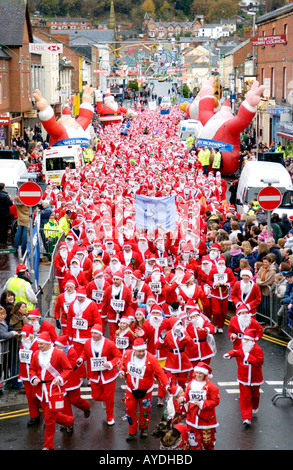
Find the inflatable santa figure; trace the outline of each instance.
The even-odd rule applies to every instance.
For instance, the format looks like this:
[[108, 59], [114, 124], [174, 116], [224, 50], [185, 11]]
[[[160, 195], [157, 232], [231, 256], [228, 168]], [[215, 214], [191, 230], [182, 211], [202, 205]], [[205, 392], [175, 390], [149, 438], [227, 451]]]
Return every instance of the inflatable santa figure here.
[[129, 109], [119, 106], [117, 102], [115, 102], [114, 97], [107, 91], [104, 98], [104, 106], [102, 103], [103, 95], [98, 89], [95, 93], [96, 103], [97, 103], [96, 108], [96, 112], [99, 116], [99, 121], [105, 126], [114, 124], [121, 123], [124, 117], [131, 119], [135, 118], [137, 115], [137, 113], [131, 109]]
[[[243, 130], [248, 127], [254, 117], [264, 89], [263, 85], [260, 86], [258, 81], [255, 81], [246, 95], [245, 100], [241, 103], [236, 117], [232, 113], [228, 99], [219, 111], [215, 113], [215, 99], [213, 93], [213, 87], [209, 84], [202, 90], [201, 97], [198, 104], [199, 108], [198, 114], [198, 118], [204, 127], [199, 131], [198, 137], [199, 145], [201, 145], [201, 139], [211, 141], [215, 141], [215, 145], [220, 148], [223, 165], [221, 169], [221, 174], [234, 174], [238, 169], [240, 165], [240, 135]], [[222, 150], [219, 144], [223, 143], [228, 144], [229, 150]]]
[[94, 111], [92, 104], [92, 98], [93, 90], [89, 85], [85, 86], [83, 93], [82, 102], [79, 111], [79, 115], [76, 119], [72, 117], [69, 109], [67, 106], [63, 111], [62, 115], [57, 121], [53, 109], [48, 103], [39, 90], [35, 90], [33, 96], [36, 102], [36, 105], [39, 111], [39, 118], [45, 129], [50, 136], [49, 143], [50, 146], [57, 145], [80, 145], [83, 147], [87, 147], [90, 142], [90, 137], [88, 129], [92, 119]]

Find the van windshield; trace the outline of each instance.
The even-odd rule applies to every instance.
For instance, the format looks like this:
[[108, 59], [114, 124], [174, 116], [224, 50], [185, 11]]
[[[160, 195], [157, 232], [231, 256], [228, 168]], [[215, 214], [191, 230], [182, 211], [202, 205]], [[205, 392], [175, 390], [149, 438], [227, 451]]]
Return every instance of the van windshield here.
[[46, 161], [46, 171], [56, 171], [65, 170], [66, 167], [69, 167], [71, 169], [75, 169], [75, 164], [74, 157], [69, 156], [63, 157], [65, 158], [55, 157], [47, 158]]

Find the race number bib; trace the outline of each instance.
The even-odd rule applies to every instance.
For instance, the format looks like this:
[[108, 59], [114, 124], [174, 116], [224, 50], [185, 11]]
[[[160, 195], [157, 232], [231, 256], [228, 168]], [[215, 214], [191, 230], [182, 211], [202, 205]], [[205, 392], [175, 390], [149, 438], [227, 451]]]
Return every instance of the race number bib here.
[[97, 290], [93, 290], [92, 293], [92, 299], [97, 303], [101, 303], [103, 299], [103, 291]]
[[150, 282], [149, 285], [153, 293], [161, 293], [161, 282]]
[[206, 400], [206, 390], [195, 390], [197, 391], [190, 390], [189, 395], [190, 402], [191, 401], [202, 401]]
[[144, 366], [139, 367], [133, 363], [131, 361], [128, 365], [128, 371], [131, 376], [135, 378], [142, 379], [144, 376], [145, 371], [146, 367]]
[[63, 307], [64, 305], [64, 312], [67, 313], [68, 313], [69, 305], [69, 303], [68, 302], [64, 302]]
[[105, 357], [95, 358], [97, 357], [91, 357], [91, 370], [94, 371], [101, 371], [105, 370], [104, 364], [107, 360], [107, 358]]
[[145, 295], [145, 293], [143, 292], [138, 292], [136, 298], [137, 302], [142, 303], [144, 303]]
[[129, 344], [129, 338], [127, 337], [121, 337], [117, 336], [116, 339], [116, 345], [118, 349], [124, 349], [128, 348]]
[[227, 283], [227, 278], [228, 280], [227, 273], [222, 273], [224, 274], [214, 274], [214, 283], [224, 284]]
[[72, 321], [72, 327], [75, 329], [83, 330], [87, 330], [88, 328], [88, 321], [86, 319], [74, 317]]
[[168, 258], [159, 258], [156, 260], [158, 265], [162, 267], [164, 267], [168, 266]]
[[30, 364], [31, 362], [32, 355], [33, 351], [30, 350], [20, 349], [19, 354], [19, 359], [21, 363]]
[[124, 311], [125, 305], [125, 301], [123, 300], [111, 299], [111, 307], [116, 311]]

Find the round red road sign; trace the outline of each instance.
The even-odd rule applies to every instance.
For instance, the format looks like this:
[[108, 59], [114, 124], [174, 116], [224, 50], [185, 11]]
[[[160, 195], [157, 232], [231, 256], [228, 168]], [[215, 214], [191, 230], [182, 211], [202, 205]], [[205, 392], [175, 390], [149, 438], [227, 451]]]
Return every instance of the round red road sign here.
[[21, 185], [18, 191], [18, 196], [20, 200], [24, 205], [29, 206], [34, 206], [38, 204], [41, 200], [42, 196], [42, 191], [40, 187], [37, 183], [32, 182], [28, 182]]
[[276, 209], [280, 204], [282, 200], [282, 194], [279, 189], [271, 186], [269, 186], [264, 188], [259, 192], [258, 197], [258, 201], [260, 205], [264, 210], [268, 210], [268, 211]]

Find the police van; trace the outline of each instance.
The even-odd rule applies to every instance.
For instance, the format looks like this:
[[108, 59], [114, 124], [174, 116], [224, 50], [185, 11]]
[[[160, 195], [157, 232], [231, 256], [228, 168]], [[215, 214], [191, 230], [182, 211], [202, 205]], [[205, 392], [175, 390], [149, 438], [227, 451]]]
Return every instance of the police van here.
[[78, 166], [84, 166], [83, 150], [80, 146], [76, 145], [71, 146], [56, 146], [49, 147], [44, 150], [43, 156], [42, 167], [43, 179], [47, 184], [50, 179], [51, 182], [55, 182], [58, 187], [61, 183], [62, 177], [65, 172], [66, 166], [73, 170]]
[[268, 186], [268, 181], [273, 181], [272, 186], [277, 187], [280, 191], [282, 195], [282, 201], [278, 208], [272, 211], [281, 215], [286, 212], [288, 216], [293, 214], [293, 184], [289, 173], [282, 164], [268, 161], [255, 161], [248, 161], [244, 166], [240, 175], [237, 189], [236, 200], [236, 204], [237, 210], [240, 214], [247, 213], [248, 209], [248, 203], [258, 198], [258, 195], [261, 189]]
[[180, 140], [184, 142], [186, 142], [186, 141], [190, 135], [197, 138], [200, 130], [201, 130], [203, 126], [202, 126], [201, 122], [195, 119], [188, 119], [180, 121], [179, 126], [178, 132]]

